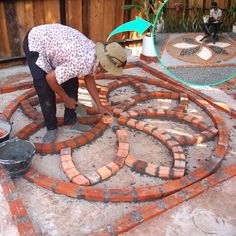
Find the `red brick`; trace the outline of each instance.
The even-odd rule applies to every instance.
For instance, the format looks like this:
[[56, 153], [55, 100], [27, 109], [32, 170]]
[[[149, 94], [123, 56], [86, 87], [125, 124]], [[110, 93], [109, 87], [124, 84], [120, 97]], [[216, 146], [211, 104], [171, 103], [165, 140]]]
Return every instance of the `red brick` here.
[[104, 166], [100, 168], [95, 171], [100, 175], [102, 180], [103, 180], [111, 176], [112, 174], [111, 170], [105, 166]]
[[119, 168], [122, 168], [123, 167], [125, 162], [125, 158], [120, 156], [117, 156], [116, 154], [116, 156], [113, 161], [113, 162], [119, 166]]
[[119, 167], [116, 163], [112, 162], [110, 162], [110, 163], [106, 165], [111, 171], [112, 174], [115, 174], [117, 171], [118, 173]]
[[77, 175], [79, 176], [76, 176], [72, 178], [72, 182], [79, 185], [86, 185], [84, 186], [89, 185], [90, 185], [90, 183], [88, 179], [82, 175]]

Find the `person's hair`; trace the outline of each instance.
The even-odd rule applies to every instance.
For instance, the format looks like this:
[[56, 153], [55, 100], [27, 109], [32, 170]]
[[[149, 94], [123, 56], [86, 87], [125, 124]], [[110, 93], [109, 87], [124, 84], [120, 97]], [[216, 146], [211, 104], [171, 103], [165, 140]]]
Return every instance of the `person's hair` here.
[[212, 2], [211, 5], [213, 7], [217, 7], [218, 6], [217, 2]]

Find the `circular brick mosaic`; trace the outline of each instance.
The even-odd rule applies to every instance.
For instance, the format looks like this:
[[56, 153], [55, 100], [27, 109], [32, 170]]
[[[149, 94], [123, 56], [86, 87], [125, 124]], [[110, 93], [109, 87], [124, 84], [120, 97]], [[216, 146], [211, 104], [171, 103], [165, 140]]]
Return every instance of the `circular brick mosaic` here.
[[[115, 202], [135, 202], [162, 198], [159, 206], [150, 204], [128, 216], [98, 233], [95, 235], [114, 235], [126, 231], [141, 222], [150, 218], [146, 215], [148, 211], [154, 216], [156, 211], [162, 212], [204, 191], [208, 186], [224, 180], [236, 174], [235, 167], [226, 168], [221, 175], [207, 178], [219, 167], [227, 152], [228, 144], [228, 131], [224, 121], [207, 97], [195, 90], [172, 80], [165, 75], [141, 63], [127, 65], [130, 67], [138, 67], [158, 78], [154, 79], [135, 76], [125, 76], [99, 75], [96, 79], [113, 80], [105, 86], [98, 86], [100, 101], [109, 108], [113, 115], [116, 123], [109, 126], [102, 123], [101, 117], [94, 108], [89, 108], [85, 106], [87, 113], [94, 116], [79, 118], [79, 122], [92, 125], [90, 130], [72, 139], [51, 144], [35, 143], [37, 153], [50, 154], [60, 153], [60, 159], [61, 167], [70, 182], [66, 182], [43, 174], [32, 168], [23, 176], [32, 183], [56, 193], [79, 199], [85, 199], [90, 201]], [[86, 145], [102, 135], [106, 128], [112, 128], [116, 135], [118, 142], [116, 155], [110, 162], [89, 173], [80, 173], [79, 167], [77, 168], [73, 161], [73, 149]], [[9, 120], [16, 109], [20, 106], [24, 112], [33, 121], [17, 132], [18, 138], [28, 139], [31, 135], [44, 126], [41, 113], [34, 108], [38, 103], [38, 99], [34, 97], [36, 93], [31, 83], [20, 84], [0, 88], [0, 94], [21, 89], [29, 89], [7, 105], [0, 118]], [[133, 156], [129, 154], [130, 145], [127, 137], [133, 129], [143, 132], [153, 137], [168, 148], [173, 159], [171, 166], [155, 165], [143, 160], [138, 156]], [[158, 185], [150, 185], [142, 187], [122, 188], [96, 187], [96, 184], [109, 178], [116, 174], [124, 165], [141, 174], [146, 174], [152, 178], [162, 178], [173, 179]], [[195, 170], [185, 175], [186, 165], [186, 160], [183, 146], [193, 145], [212, 140], [216, 135], [215, 147], [211, 154], [210, 160]], [[147, 119], [158, 119], [160, 118], [169, 119], [191, 124], [196, 132], [187, 136], [183, 134], [173, 135], [167, 131], [156, 126], [148, 123]], [[164, 99], [176, 100], [177, 104], [174, 108], [168, 109], [153, 108], [133, 109], [134, 106], [145, 101]], [[132, 86], [137, 93], [129, 99], [117, 102], [109, 98], [109, 94], [113, 90], [128, 85]], [[188, 113], [188, 106], [190, 101], [196, 104], [206, 112], [213, 122], [214, 126], [208, 126], [203, 120]], [[165, 91], [149, 91], [148, 86], [165, 89]], [[63, 118], [58, 118], [59, 124], [63, 126]], [[121, 225], [123, 220], [129, 222], [130, 226], [125, 224]], [[27, 233], [27, 224], [24, 229]], [[186, 40], [191, 44], [192, 40]], [[81, 87], [83, 82], [79, 81]], [[57, 99], [58, 103], [62, 101]]]
[[222, 61], [226, 61], [236, 56], [235, 47], [235, 41], [230, 40], [225, 37], [220, 37], [218, 41], [214, 44], [210, 38], [207, 39], [201, 42], [200, 40], [203, 38], [204, 34], [187, 34], [178, 37], [172, 40], [168, 43], [166, 48], [169, 54], [175, 58], [189, 63], [200, 64], [206, 64], [218, 63]]

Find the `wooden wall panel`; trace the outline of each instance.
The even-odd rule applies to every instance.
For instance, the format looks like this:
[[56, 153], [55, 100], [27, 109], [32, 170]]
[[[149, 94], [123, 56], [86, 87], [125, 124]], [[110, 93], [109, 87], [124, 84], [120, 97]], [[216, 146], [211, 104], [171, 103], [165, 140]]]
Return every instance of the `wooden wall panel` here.
[[33, 3], [33, 10], [34, 20], [35, 26], [38, 25], [44, 24], [45, 20], [45, 16], [44, 7], [43, 0], [34, 0]]
[[44, 9], [44, 15], [45, 19], [44, 23], [48, 24], [49, 23], [60, 23], [60, 2], [57, 0], [45, 0], [43, 1]]
[[109, 35], [116, 27], [116, 15], [115, 17], [116, 9], [116, 0], [104, 0], [104, 6], [103, 23], [103, 41], [106, 41], [106, 39]]
[[89, 38], [90, 38], [95, 41], [103, 41], [104, 37], [103, 36], [104, 27], [103, 26], [104, 18], [103, 20], [104, 8], [104, 0], [88, 0], [89, 2], [88, 23], [89, 22], [88, 26], [89, 28]]
[[231, 0], [231, 6], [232, 6], [236, 7], [236, 0]]
[[[223, 10], [228, 8], [229, 0], [213, 0], [218, 3], [219, 8], [223, 9]], [[214, 2], [210, 0], [206, 0], [205, 8], [206, 7], [208, 9], [212, 8], [211, 7], [211, 2]], [[233, 6], [233, 3], [232, 2], [235, 0], [231, 0], [231, 5]]]
[[194, 3], [200, 6], [201, 7], [205, 6], [204, 5], [204, 1], [202, 0], [189, 0], [189, 7], [193, 6], [194, 4]]
[[[58, 23], [61, 21], [60, 16], [60, 0], [5, 0], [7, 1], [0, 0], [0, 58], [12, 56], [24, 55], [22, 48], [22, 42], [28, 30], [37, 25], [48, 23]], [[125, 11], [124, 12], [123, 5], [131, 3], [136, 0], [65, 0], [66, 21], [67, 25], [79, 30], [92, 40], [105, 42], [108, 35], [117, 27], [129, 21], [134, 20], [139, 13], [137, 10]], [[165, 10], [166, 15], [168, 15], [178, 20], [182, 17], [182, 9], [177, 13], [174, 6], [174, 2], [185, 3], [187, 7], [191, 7], [195, 3], [207, 9], [209, 9], [213, 0], [169, 0], [166, 5]], [[109, 41], [118, 41], [130, 38], [136, 38], [139, 36], [134, 32], [127, 32], [113, 36]], [[224, 15], [228, 6], [236, 6], [236, 0], [215, 0], [224, 11]], [[196, 13], [190, 10], [187, 14], [191, 15]]]
[[[116, 1], [115, 14], [115, 28], [123, 24], [124, 22], [124, 15], [125, 13], [123, 7], [125, 3], [125, 0], [116, 0], [115, 3]], [[114, 40], [120, 41], [121, 40], [125, 38], [124, 34], [119, 34], [114, 36]]]
[[67, 25], [68, 25], [80, 31], [81, 33], [83, 30], [83, 15], [82, 0], [67, 0], [66, 3], [66, 17]]
[[25, 5], [25, 25], [26, 23], [25, 28], [27, 33], [35, 24], [34, 20], [34, 16], [33, 11], [34, 13], [33, 6], [33, 0], [26, 0], [24, 1]]
[[[17, 18], [18, 28], [20, 44], [22, 45], [23, 40], [25, 36], [26, 32], [26, 28], [25, 13], [25, 2], [23, 1], [17, 1], [16, 4], [16, 8]], [[25, 53], [23, 51], [23, 50], [22, 46], [20, 48], [21, 54]]]
[[14, 0], [4, 1], [4, 7], [6, 19], [7, 31], [9, 43], [11, 49], [11, 53], [14, 55], [18, 56], [21, 55], [21, 49], [20, 38], [18, 29], [17, 18], [16, 7], [16, 3]]
[[9, 43], [9, 40], [7, 30], [7, 25], [5, 13], [4, 6], [4, 4], [1, 0], [0, 2], [0, 58], [5, 57], [10, 57], [11, 55], [11, 51]]

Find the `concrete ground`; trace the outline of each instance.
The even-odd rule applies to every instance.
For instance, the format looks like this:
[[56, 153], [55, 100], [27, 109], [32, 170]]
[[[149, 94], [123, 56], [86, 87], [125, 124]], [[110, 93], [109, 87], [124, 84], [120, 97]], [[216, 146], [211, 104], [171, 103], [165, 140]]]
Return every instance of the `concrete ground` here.
[[[71, 235], [83, 235], [107, 225], [145, 203], [103, 203], [72, 199], [66, 196], [58, 195], [36, 186], [22, 178], [17, 178], [14, 182], [28, 212], [29, 216], [38, 235]], [[236, 187], [236, 176], [228, 181], [181, 205], [165, 213], [161, 216], [144, 223], [124, 234], [124, 235], [171, 236], [198, 236], [213, 235], [236, 236]], [[114, 157], [116, 150], [116, 138], [113, 132], [109, 128], [102, 136], [92, 143], [74, 151], [73, 158], [78, 168], [84, 173], [102, 166], [107, 163]], [[151, 137], [134, 130], [129, 130], [130, 153], [155, 164], [161, 164], [170, 165], [171, 156], [165, 147]], [[113, 177], [108, 180], [98, 184], [98, 186], [126, 187], [151, 185], [164, 182], [163, 180], [141, 175], [131, 171], [128, 167], [124, 167]], [[36, 153], [33, 160], [33, 166], [41, 172], [62, 180], [68, 181], [60, 165], [58, 155], [48, 155], [42, 156]], [[188, 163], [187, 172], [196, 169], [201, 161], [206, 162], [214, 146], [215, 140], [185, 148]], [[2, 194], [2, 190], [0, 187], [0, 236], [9, 236], [19, 235], [12, 220], [7, 203]], [[221, 112], [228, 126], [230, 138], [230, 147], [223, 166], [236, 162], [236, 130], [232, 128], [236, 121]], [[195, 87], [212, 97], [225, 102], [230, 106], [236, 108], [234, 99], [225, 92], [215, 87]], [[150, 120], [150, 123], [158, 125], [170, 131], [174, 129], [184, 133], [193, 133], [194, 131], [189, 125], [168, 120]], [[11, 134], [12, 138], [16, 132], [30, 122], [21, 109], [17, 109], [12, 118], [13, 129]], [[132, 96], [136, 93], [129, 85], [115, 90], [110, 95], [110, 99], [117, 100], [123, 100]], [[158, 99], [138, 104], [137, 108], [148, 107], [159, 107], [168, 108], [176, 105], [174, 101]], [[28, 67], [21, 66], [0, 71], [2, 77], [7, 82], [6, 76], [10, 76], [20, 73], [28, 73]], [[6, 105], [24, 91], [17, 91], [7, 94], [0, 95], [0, 99], [4, 102], [0, 103], [0, 113]], [[203, 116], [205, 122], [212, 124], [209, 118], [195, 103], [190, 103], [189, 113]], [[140, 69], [134, 68], [125, 70], [125, 74], [154, 77]], [[81, 89], [79, 96], [92, 105], [91, 99], [86, 90]], [[40, 141], [46, 129], [42, 129], [31, 137], [32, 141]], [[64, 140], [78, 133], [66, 133], [60, 128], [59, 140]], [[63, 115], [63, 105], [58, 104], [58, 117]], [[166, 72], [159, 64], [152, 64], [153, 67]], [[97, 83], [105, 84], [111, 81], [102, 80]], [[152, 86], [149, 86], [149, 90], [158, 90]], [[231, 92], [236, 93], [234, 86]], [[130, 60], [138, 60], [134, 56]], [[26, 76], [24, 80], [31, 79]]]

